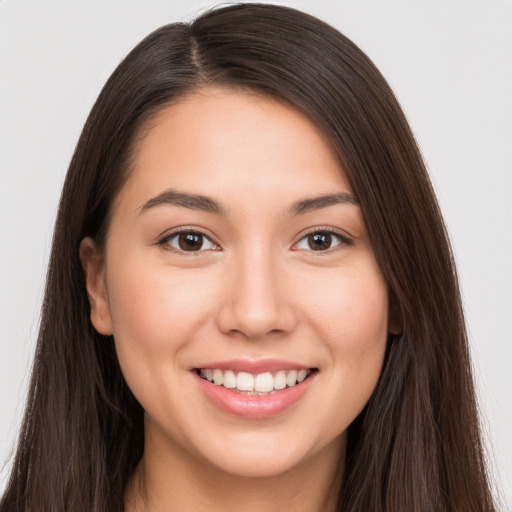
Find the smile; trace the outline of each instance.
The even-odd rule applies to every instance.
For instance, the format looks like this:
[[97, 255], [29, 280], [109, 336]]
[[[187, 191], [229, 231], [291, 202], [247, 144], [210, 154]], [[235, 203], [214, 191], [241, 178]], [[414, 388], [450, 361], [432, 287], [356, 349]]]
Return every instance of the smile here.
[[236, 361], [231, 362], [216, 363], [209, 368], [203, 367], [196, 368], [191, 373], [194, 377], [199, 388], [211, 403], [223, 412], [247, 419], [263, 420], [277, 416], [298, 405], [317, 379], [319, 372], [317, 368], [294, 367], [290, 364], [277, 361], [256, 363], [252, 363]]
[[303, 369], [281, 370], [273, 373], [269, 372], [259, 373], [255, 375], [245, 371], [236, 372], [232, 370], [228, 370], [205, 368], [197, 370], [200, 377], [205, 380], [218, 386], [221, 386], [232, 391], [248, 395], [252, 395], [265, 396], [287, 388], [293, 387], [302, 382], [310, 375], [312, 370], [308, 369]]

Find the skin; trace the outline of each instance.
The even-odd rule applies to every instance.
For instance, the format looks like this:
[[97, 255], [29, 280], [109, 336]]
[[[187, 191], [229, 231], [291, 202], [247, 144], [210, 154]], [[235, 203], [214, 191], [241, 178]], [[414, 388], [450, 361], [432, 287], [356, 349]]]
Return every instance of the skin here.
[[[288, 211], [296, 201], [332, 194], [354, 194], [337, 158], [319, 130], [296, 109], [275, 100], [245, 92], [208, 87], [162, 109], [145, 129], [136, 151], [133, 171], [115, 199], [104, 255], [99, 253], [92, 239], [82, 241], [81, 254], [91, 306], [91, 321], [100, 333], [113, 334], [120, 363], [126, 381], [145, 410], [145, 452], [126, 494], [126, 510], [299, 511], [334, 510], [346, 441], [346, 429], [371, 397], [381, 370], [389, 328], [388, 291], [375, 258], [359, 204], [345, 203], [333, 204], [295, 215]], [[268, 419], [248, 419], [222, 411], [201, 391], [191, 370], [207, 361], [277, 358], [319, 369], [304, 397], [284, 412]], [[152, 200], [169, 190], [211, 197], [225, 208], [224, 215]], [[200, 251], [183, 251], [169, 233], [176, 228], [192, 229], [208, 236]], [[306, 235], [311, 231], [336, 231], [327, 250], [312, 250]]]

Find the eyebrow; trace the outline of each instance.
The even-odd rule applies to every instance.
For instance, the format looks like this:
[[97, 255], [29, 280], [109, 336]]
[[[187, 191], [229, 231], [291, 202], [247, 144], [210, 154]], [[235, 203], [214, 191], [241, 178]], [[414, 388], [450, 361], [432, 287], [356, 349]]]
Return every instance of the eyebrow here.
[[195, 210], [199, 210], [218, 215], [227, 216], [227, 209], [222, 204], [215, 200], [206, 196], [180, 192], [170, 189], [147, 201], [140, 209], [140, 213], [142, 213], [157, 206], [166, 205], [172, 205], [191, 209]]
[[335, 194], [330, 194], [302, 200], [295, 203], [289, 208], [289, 215], [294, 216], [299, 215], [338, 204], [346, 204], [359, 205], [359, 201], [356, 196], [348, 193], [333, 193]]
[[[228, 209], [219, 202], [207, 196], [192, 194], [169, 189], [148, 201], [140, 207], [140, 214], [154, 207], [165, 205], [170, 205], [208, 212], [216, 215], [227, 216]], [[311, 198], [307, 198], [296, 202], [292, 204], [288, 211], [289, 216], [301, 215], [306, 213], [338, 204], [346, 204], [359, 205], [359, 201], [356, 196], [348, 193], [334, 193]]]

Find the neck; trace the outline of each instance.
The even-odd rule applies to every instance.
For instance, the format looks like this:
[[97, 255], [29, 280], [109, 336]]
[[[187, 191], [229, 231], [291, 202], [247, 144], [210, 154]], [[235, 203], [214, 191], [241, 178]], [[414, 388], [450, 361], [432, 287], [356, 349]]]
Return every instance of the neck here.
[[248, 512], [293, 510], [297, 512], [334, 512], [340, 487], [345, 449], [345, 437], [336, 440], [300, 465], [278, 475], [254, 477], [244, 477], [227, 473], [182, 451], [173, 451], [173, 456], [171, 461], [162, 450], [154, 451], [151, 442], [147, 443], [144, 454], [127, 488], [125, 498], [125, 512], [144, 512], [177, 511], [184, 512], [202, 510], [208, 510], [212, 512]]

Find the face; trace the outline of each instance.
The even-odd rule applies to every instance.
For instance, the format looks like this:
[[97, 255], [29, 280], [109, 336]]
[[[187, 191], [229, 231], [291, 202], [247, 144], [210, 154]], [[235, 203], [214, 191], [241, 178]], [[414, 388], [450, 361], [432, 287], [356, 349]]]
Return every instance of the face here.
[[134, 169], [115, 200], [104, 253], [100, 256], [90, 238], [82, 242], [81, 255], [86, 274], [94, 326], [102, 334], [113, 334], [120, 364], [128, 385], [145, 410], [146, 451], [185, 459], [232, 474], [251, 476], [275, 475], [343, 451], [346, 429], [365, 405], [376, 385], [383, 361], [388, 330], [387, 288], [376, 262], [359, 204], [334, 152], [314, 124], [290, 106], [258, 95], [205, 88], [162, 110], [151, 122], [136, 149]]

